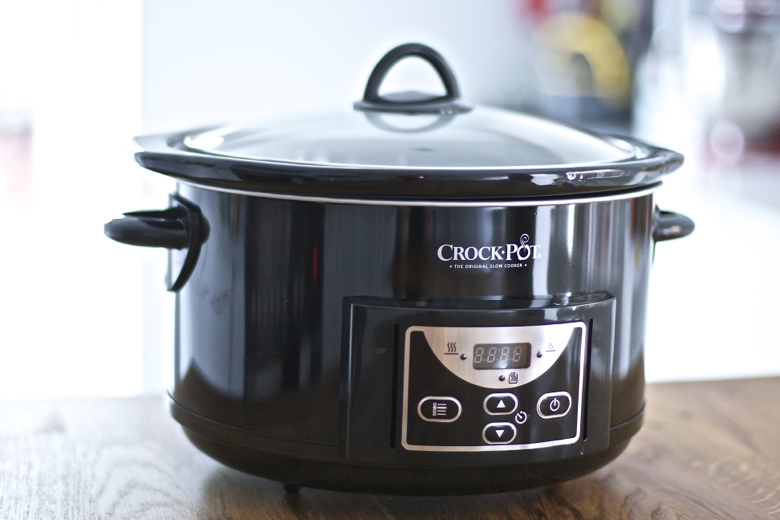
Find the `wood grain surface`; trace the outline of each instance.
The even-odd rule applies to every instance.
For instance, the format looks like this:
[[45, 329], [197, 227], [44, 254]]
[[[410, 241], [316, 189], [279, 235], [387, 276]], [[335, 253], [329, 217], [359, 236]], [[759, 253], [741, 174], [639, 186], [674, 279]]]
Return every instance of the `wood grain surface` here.
[[45, 401], [0, 401], [0, 519], [91, 519], [130, 518], [175, 519], [198, 518], [233, 519], [577, 519], [753, 519], [780, 518], [780, 378], [648, 385], [646, 423], [624, 454], [599, 472], [554, 487], [494, 495], [426, 498], [390, 497], [302, 489], [298, 495], [287, 495], [280, 484], [244, 474], [222, 466], [194, 449], [168, 414], [165, 398], [156, 396], [125, 399], [88, 399]]

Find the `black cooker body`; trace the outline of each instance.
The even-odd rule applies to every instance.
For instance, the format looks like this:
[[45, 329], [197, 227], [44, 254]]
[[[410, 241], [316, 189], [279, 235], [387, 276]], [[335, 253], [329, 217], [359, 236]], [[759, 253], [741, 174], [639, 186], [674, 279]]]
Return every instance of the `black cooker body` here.
[[[644, 402], [643, 358], [648, 282], [656, 242], [690, 234], [694, 225], [685, 217], [656, 210], [652, 198], [664, 175], [681, 165], [680, 154], [629, 139], [607, 137], [522, 114], [463, 103], [450, 68], [432, 48], [408, 43], [389, 52], [372, 72], [363, 99], [342, 113], [135, 138], [135, 159], [143, 166], [181, 181], [168, 210], [133, 212], [106, 225], [106, 234], [122, 243], [169, 248], [168, 289], [176, 293], [175, 382], [170, 392], [172, 414], [200, 450], [235, 468], [296, 486], [398, 494], [446, 494], [496, 492], [551, 484], [590, 472], [618, 456], [641, 425]], [[443, 96], [409, 92], [379, 95], [379, 87], [390, 66], [405, 56], [423, 57], [439, 73], [447, 93]]]
[[[644, 402], [643, 352], [648, 281], [655, 240], [677, 236], [654, 206], [651, 190], [596, 200], [497, 206], [366, 204], [280, 200], [218, 191], [182, 184], [173, 205], [188, 205], [209, 231], [189, 278], [176, 294], [176, 377], [171, 393], [173, 415], [202, 451], [235, 468], [294, 485], [386, 493], [436, 494], [491, 492], [544, 485], [582, 475], [614, 459], [641, 425]], [[171, 253], [172, 278], [188, 253], [186, 249]]]

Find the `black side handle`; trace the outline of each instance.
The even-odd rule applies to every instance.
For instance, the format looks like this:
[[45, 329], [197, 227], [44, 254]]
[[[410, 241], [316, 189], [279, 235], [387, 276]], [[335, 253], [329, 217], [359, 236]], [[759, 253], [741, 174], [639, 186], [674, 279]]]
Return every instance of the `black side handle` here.
[[189, 219], [189, 213], [183, 205], [162, 210], [148, 211], [137, 211], [124, 213], [122, 218], [113, 220], [105, 224], [104, 229], [105, 235], [115, 241], [130, 245], [149, 247], [158, 247], [181, 250], [189, 246], [190, 235], [187, 223]]
[[695, 223], [689, 218], [683, 215], [677, 213], [666, 211], [662, 211], [656, 208], [654, 221], [653, 238], [655, 242], [658, 242], [680, 238], [690, 235], [695, 230]]
[[[460, 97], [460, 92], [456, 79], [449, 66], [441, 55], [433, 49], [425, 45], [417, 43], [408, 43], [397, 47], [389, 51], [377, 64], [368, 79], [363, 99], [354, 103], [354, 108], [358, 110], [390, 112], [451, 114], [466, 112], [472, 109], [468, 106], [457, 102]], [[399, 60], [411, 56], [417, 56], [427, 61], [437, 72], [447, 92], [444, 96], [437, 96], [413, 91], [389, 94], [384, 96], [379, 96], [379, 89], [387, 73]]]
[[209, 232], [208, 224], [196, 205], [176, 194], [171, 194], [170, 199], [170, 207], [163, 210], [149, 210], [124, 213], [123, 218], [115, 219], [105, 224], [104, 231], [106, 236], [118, 242], [131, 245], [149, 247], [161, 247], [169, 250], [169, 263], [166, 278], [166, 285], [169, 291], [177, 291], [182, 288], [192, 273], [198, 258], [201, 246], [207, 239]]

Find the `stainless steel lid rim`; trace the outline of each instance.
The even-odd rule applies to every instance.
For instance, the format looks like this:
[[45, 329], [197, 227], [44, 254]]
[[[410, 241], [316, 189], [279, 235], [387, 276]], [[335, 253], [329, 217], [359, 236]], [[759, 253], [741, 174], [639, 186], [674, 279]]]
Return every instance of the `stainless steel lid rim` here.
[[651, 195], [661, 187], [662, 182], [643, 187], [618, 191], [606, 191], [602, 194], [598, 194], [563, 197], [516, 199], [512, 200], [502, 199], [460, 200], [456, 199], [448, 200], [428, 199], [424, 200], [406, 199], [389, 199], [315, 196], [253, 191], [203, 183], [196, 179], [177, 178], [179, 182], [196, 187], [224, 193], [279, 200], [304, 202], [380, 206], [412, 207], [528, 207], [586, 204], [626, 200]]

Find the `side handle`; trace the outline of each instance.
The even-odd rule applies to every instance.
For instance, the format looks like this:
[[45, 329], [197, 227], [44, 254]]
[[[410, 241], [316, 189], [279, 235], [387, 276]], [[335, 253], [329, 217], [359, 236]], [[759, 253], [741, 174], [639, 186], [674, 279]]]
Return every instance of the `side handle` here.
[[658, 242], [676, 239], [688, 236], [695, 230], [695, 223], [689, 218], [683, 215], [677, 213], [666, 211], [662, 211], [656, 208], [655, 213], [653, 235], [653, 241]]
[[115, 219], [105, 224], [104, 232], [107, 237], [118, 242], [130, 245], [148, 247], [158, 247], [181, 250], [188, 247], [190, 240], [189, 222], [191, 218], [187, 209], [183, 206], [176, 206], [164, 210], [127, 212], [123, 214], [123, 218]]
[[165, 248], [169, 250], [168, 270], [166, 276], [167, 290], [175, 292], [182, 288], [192, 273], [197, 262], [201, 246], [207, 240], [209, 227], [205, 219], [197, 206], [176, 194], [170, 194], [170, 208], [162, 210], [147, 210], [124, 213], [122, 218], [115, 219], [105, 224], [104, 231], [106, 236], [118, 242], [136, 246]]

